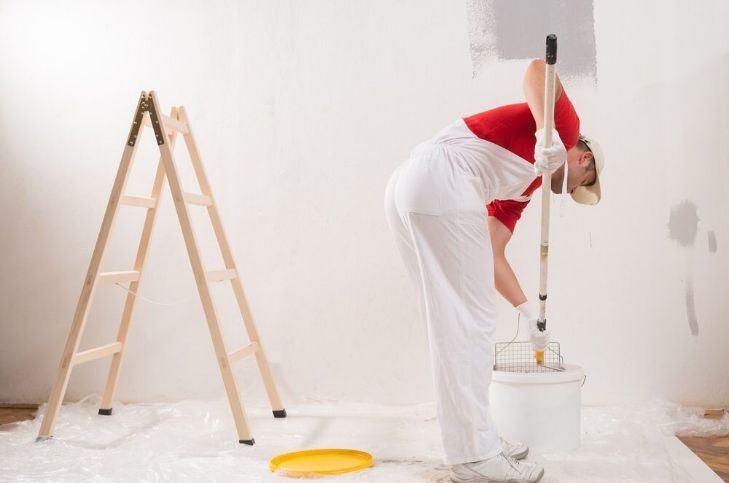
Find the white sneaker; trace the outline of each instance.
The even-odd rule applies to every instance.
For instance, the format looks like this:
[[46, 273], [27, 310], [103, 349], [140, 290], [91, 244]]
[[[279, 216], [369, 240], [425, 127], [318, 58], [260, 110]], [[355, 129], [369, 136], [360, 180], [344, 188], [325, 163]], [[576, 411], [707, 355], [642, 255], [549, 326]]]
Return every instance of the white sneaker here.
[[542, 478], [544, 471], [540, 466], [534, 463], [526, 463], [510, 459], [503, 452], [489, 459], [470, 463], [451, 465], [451, 479], [453, 483], [534, 483], [538, 481]]
[[503, 451], [505, 454], [513, 459], [518, 460], [524, 459], [528, 455], [529, 449], [527, 445], [523, 443], [519, 442], [509, 442], [503, 439], [501, 439]]

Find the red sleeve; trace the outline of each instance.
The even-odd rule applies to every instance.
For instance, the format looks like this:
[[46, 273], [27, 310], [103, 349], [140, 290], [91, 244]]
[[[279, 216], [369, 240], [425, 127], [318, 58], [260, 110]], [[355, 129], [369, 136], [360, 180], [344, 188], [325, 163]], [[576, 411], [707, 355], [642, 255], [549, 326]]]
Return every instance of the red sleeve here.
[[[578, 143], [580, 120], [566, 92], [564, 90], [555, 104], [554, 116], [555, 126], [566, 149], [570, 149]], [[503, 200], [495, 200], [486, 205], [488, 214], [496, 218], [500, 221], [513, 233], [517, 222], [529, 201]], [[522, 196], [530, 196], [541, 184], [541, 177], [539, 177], [526, 189]], [[533, 133], [530, 137], [531, 142], [529, 147], [530, 153], [534, 150], [534, 140]], [[529, 160], [533, 163], [533, 157], [529, 155]]]
[[488, 215], [496, 218], [500, 221], [513, 233], [517, 221], [519, 220], [524, 209], [527, 205], [529, 201], [503, 200], [495, 200], [486, 205]]
[[554, 118], [555, 128], [558, 132], [563, 143], [568, 150], [576, 145], [579, 139], [580, 125], [580, 120], [572, 104], [565, 91], [563, 90], [559, 98], [555, 104], [554, 111]]

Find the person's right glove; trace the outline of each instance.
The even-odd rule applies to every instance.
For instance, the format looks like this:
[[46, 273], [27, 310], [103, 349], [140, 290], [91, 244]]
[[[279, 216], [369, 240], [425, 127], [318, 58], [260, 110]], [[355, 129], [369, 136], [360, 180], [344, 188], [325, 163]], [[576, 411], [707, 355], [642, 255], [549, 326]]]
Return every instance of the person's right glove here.
[[534, 169], [536, 175], [541, 175], [545, 173], [553, 173], [563, 165], [567, 159], [567, 151], [561, 140], [557, 131], [552, 129], [552, 145], [549, 147], [545, 147], [544, 142], [545, 132], [543, 128], [535, 132], [536, 142], [534, 156], [535, 160]]
[[544, 331], [540, 331], [537, 326], [537, 317], [534, 312], [532, 312], [528, 302], [524, 302], [524, 303], [516, 307], [522, 317], [527, 323], [527, 327], [529, 331], [531, 343], [535, 352], [543, 352], [549, 344], [550, 337], [550, 333], [548, 329]]

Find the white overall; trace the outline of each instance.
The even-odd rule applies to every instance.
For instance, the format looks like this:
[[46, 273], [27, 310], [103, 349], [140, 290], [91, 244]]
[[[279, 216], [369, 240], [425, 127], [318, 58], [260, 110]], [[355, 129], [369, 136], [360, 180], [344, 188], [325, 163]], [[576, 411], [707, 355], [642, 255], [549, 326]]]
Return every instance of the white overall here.
[[426, 322], [439, 421], [446, 465], [488, 459], [503, 449], [496, 428], [489, 414], [489, 388], [494, 360], [495, 300], [496, 296], [492, 252], [485, 205], [494, 199], [529, 199], [519, 196], [535, 178], [532, 164], [500, 146], [477, 138], [460, 119], [429, 140], [417, 146], [406, 161], [397, 168], [390, 179], [385, 196], [386, 215], [416, 292], [421, 314]]

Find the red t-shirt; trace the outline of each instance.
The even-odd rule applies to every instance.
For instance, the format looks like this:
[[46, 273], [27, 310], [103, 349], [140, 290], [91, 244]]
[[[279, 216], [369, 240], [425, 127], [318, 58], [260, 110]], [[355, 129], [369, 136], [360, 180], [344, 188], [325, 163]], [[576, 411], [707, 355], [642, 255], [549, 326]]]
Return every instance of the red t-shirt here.
[[[478, 137], [498, 145], [534, 164], [534, 156], [536, 124], [527, 103], [520, 103], [503, 106], [464, 118], [466, 125]], [[554, 126], [567, 150], [575, 146], [579, 138], [579, 119], [572, 104], [564, 90], [554, 107]], [[486, 206], [489, 215], [498, 218], [512, 233], [518, 219], [529, 201], [507, 200], [494, 200]], [[541, 184], [542, 178], [537, 176], [521, 196], [530, 196]]]

